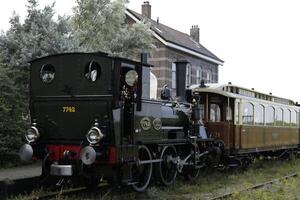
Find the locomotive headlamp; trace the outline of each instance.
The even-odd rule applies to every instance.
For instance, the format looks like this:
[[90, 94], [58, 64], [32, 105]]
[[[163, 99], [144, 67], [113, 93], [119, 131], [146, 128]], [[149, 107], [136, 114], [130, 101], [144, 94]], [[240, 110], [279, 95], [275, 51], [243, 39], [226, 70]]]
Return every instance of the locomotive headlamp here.
[[35, 126], [31, 126], [27, 131], [25, 134], [25, 139], [30, 143], [36, 141], [39, 137], [40, 135], [38, 130]]
[[88, 132], [86, 136], [87, 139], [90, 144], [95, 144], [99, 142], [104, 136], [100, 129], [96, 127], [92, 127]]
[[135, 70], [131, 70], [127, 72], [125, 76], [125, 81], [128, 85], [132, 87], [137, 81], [138, 75], [136, 71]]

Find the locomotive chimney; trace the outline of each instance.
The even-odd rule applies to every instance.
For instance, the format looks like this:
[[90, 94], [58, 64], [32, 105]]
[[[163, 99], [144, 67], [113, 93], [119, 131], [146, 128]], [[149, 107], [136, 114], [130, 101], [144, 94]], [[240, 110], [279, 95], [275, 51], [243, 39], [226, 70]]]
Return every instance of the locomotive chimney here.
[[186, 101], [186, 72], [188, 61], [184, 60], [180, 60], [175, 62], [176, 66], [176, 95], [179, 99], [179, 103], [180, 102]]
[[151, 19], [151, 6], [149, 2], [150, 1], [145, 1], [142, 5], [142, 14], [143, 16], [148, 18]]
[[200, 39], [200, 30], [198, 26], [199, 25], [193, 25], [191, 29], [190, 30], [190, 35], [193, 40], [199, 43]]

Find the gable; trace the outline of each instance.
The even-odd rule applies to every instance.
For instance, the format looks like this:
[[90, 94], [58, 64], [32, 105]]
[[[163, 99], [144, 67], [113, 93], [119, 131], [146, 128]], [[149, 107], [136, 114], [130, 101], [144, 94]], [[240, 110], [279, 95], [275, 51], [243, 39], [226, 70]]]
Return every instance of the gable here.
[[[161, 42], [166, 46], [200, 58], [217, 64], [219, 65], [223, 65], [224, 61], [220, 59], [201, 44], [193, 40], [188, 34], [180, 32], [165, 25], [157, 22], [151, 19], [149, 19], [149, 21], [151, 25], [151, 29], [153, 32], [153, 36]], [[130, 18], [136, 22], [140, 21], [144, 18], [143, 17], [142, 15], [134, 11], [127, 9], [126, 11], [126, 15]]]

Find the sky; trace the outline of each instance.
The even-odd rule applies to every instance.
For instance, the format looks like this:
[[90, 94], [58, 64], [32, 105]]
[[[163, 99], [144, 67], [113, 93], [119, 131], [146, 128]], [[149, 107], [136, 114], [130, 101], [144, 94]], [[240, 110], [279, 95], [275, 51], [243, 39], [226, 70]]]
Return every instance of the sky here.
[[[300, 102], [300, 65], [299, 61], [300, 55], [300, 1], [296, 0], [187, 0], [183, 1], [177, 0], [148, 0], [152, 6], [152, 19], [158, 19], [161, 23], [188, 34], [192, 25], [199, 25], [200, 29], [200, 43], [211, 51], [220, 58], [225, 61], [224, 65], [219, 67], [219, 83], [233, 82], [231, 83], [248, 88], [255, 88], [255, 90], [267, 93], [272, 92], [273, 95], [288, 98]], [[14, 10], [24, 18], [26, 11], [26, 0], [10, 0], [1, 2], [0, 11], [0, 30], [6, 31], [9, 27], [9, 18]], [[56, 0], [56, 9], [58, 14], [72, 14], [72, 8], [75, 4], [75, 0]], [[142, 4], [144, 0], [130, 0], [127, 7], [136, 11], [140, 12]], [[54, 0], [40, 0], [41, 6], [52, 3]]]

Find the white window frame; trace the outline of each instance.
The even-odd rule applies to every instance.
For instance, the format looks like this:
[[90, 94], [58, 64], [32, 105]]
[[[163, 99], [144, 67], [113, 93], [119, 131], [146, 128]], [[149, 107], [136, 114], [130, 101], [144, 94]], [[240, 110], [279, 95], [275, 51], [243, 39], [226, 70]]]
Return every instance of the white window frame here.
[[173, 62], [172, 61], [171, 68], [171, 87], [172, 89], [176, 89], [176, 80], [177, 82], [176, 77], [176, 64]]

